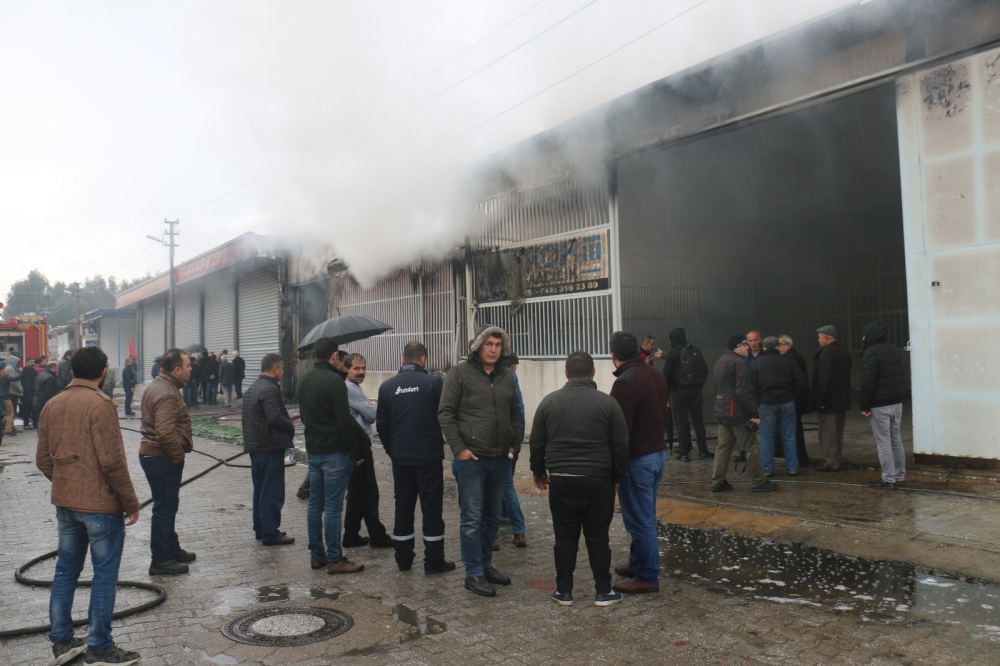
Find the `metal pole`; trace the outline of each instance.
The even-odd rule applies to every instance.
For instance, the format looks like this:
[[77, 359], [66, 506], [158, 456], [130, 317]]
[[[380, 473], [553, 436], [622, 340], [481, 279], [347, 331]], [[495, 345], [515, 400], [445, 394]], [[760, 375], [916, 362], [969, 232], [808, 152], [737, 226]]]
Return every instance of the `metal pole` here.
[[167, 242], [169, 249], [169, 286], [168, 309], [168, 342], [167, 347], [171, 348], [175, 347], [175, 279], [174, 268], [175, 246], [176, 248], [175, 237], [180, 233], [174, 228], [179, 224], [179, 220], [164, 220], [168, 226], [167, 237]]
[[81, 287], [80, 283], [76, 283], [76, 301], [77, 309], [76, 307], [77, 317], [76, 344], [75, 346], [77, 350], [82, 349], [82, 327], [80, 319], [80, 291]]

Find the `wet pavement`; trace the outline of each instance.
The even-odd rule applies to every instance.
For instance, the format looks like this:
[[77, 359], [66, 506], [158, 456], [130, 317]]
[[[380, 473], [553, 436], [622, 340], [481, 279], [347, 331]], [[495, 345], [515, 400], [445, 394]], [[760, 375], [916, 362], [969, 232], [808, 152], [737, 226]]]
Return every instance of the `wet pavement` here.
[[[462, 570], [438, 576], [396, 570], [391, 550], [349, 549], [350, 559], [367, 564], [363, 573], [336, 577], [308, 568], [304, 504], [293, 495], [306, 470], [299, 466], [288, 468], [283, 529], [298, 540], [293, 547], [262, 547], [252, 538], [249, 470], [223, 466], [182, 489], [178, 528], [183, 547], [199, 554], [188, 575], [154, 580], [168, 588], [169, 600], [155, 610], [115, 622], [116, 640], [143, 653], [143, 664], [387, 664], [607, 662], [643, 663], [971, 664], [1000, 662], [1000, 593], [992, 584], [1000, 575], [973, 577], [962, 568], [928, 566], [907, 553], [934, 553], [958, 563], [979, 559], [979, 569], [990, 569], [992, 501], [996, 488], [986, 481], [910, 477], [913, 487], [971, 495], [975, 498], [901, 491], [881, 492], [858, 487], [872, 472], [842, 472], [831, 486], [801, 483], [830, 480], [806, 473], [776, 493], [754, 496], [738, 477], [735, 490], [720, 499], [707, 491], [709, 462], [670, 463], [660, 498], [662, 577], [660, 594], [628, 598], [610, 609], [592, 606], [593, 587], [583, 549], [576, 574], [575, 607], [559, 608], [548, 597], [554, 587], [551, 527], [546, 498], [533, 490], [524, 470], [517, 479], [527, 522], [528, 549], [512, 548], [509, 528], [503, 528], [496, 566], [515, 580], [494, 599], [481, 599], [462, 589]], [[0, 629], [46, 622], [48, 590], [18, 586], [11, 575], [18, 564], [55, 547], [54, 511], [48, 503], [48, 483], [33, 466], [34, 434], [5, 439], [0, 451], [0, 599]], [[331, 640], [298, 647], [259, 647], [234, 642], [221, 634], [222, 624], [249, 611], [285, 607], [334, 609], [351, 615], [353, 628]], [[147, 581], [149, 509], [127, 535], [121, 578]], [[0, 641], [0, 664], [46, 664], [52, 662], [44, 635]], [[455, 484], [446, 480], [446, 553], [458, 560]], [[389, 461], [376, 450], [383, 522], [391, 522], [391, 482]], [[626, 559], [629, 540], [617, 516], [610, 533], [615, 565]], [[196, 448], [217, 457], [233, 456], [236, 446], [198, 439]], [[187, 479], [215, 463], [210, 457], [191, 455], [184, 470]], [[119, 609], [147, 600], [149, 593], [124, 589], [119, 595]], [[136, 463], [131, 470], [141, 499], [148, 497], [148, 487]], [[130, 463], [134, 461], [138, 435], [125, 432]], [[74, 608], [85, 613], [88, 592], [80, 590]], [[51, 577], [51, 562], [31, 573]], [[977, 519], [984, 529], [969, 528]]]

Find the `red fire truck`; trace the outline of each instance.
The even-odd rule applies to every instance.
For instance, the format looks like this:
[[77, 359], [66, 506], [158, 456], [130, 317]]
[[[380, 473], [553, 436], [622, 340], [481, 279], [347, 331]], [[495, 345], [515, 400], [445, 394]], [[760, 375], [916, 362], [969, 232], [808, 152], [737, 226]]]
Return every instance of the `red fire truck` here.
[[48, 339], [47, 334], [47, 317], [30, 313], [10, 318], [0, 324], [0, 351], [5, 358], [8, 352], [18, 355], [22, 360], [27, 357], [38, 358], [46, 356]]

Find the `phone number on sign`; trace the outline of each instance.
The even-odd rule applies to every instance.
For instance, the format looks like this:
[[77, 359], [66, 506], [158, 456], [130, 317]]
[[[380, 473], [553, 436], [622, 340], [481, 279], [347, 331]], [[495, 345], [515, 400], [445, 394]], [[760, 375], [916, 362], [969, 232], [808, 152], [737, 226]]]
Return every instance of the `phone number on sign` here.
[[597, 280], [583, 281], [559, 285], [531, 288], [525, 290], [525, 297], [531, 297], [553, 295], [598, 290], [607, 288], [608, 284], [606, 279]]

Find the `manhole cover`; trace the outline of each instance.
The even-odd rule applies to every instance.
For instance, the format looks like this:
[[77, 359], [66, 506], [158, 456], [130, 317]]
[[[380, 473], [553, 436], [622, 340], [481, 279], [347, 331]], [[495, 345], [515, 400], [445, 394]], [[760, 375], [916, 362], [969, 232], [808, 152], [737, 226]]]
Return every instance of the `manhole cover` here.
[[276, 647], [299, 646], [330, 639], [348, 631], [353, 626], [353, 619], [345, 613], [323, 608], [295, 607], [289, 608], [267, 609], [250, 612], [227, 621], [221, 630], [224, 635], [238, 642], [253, 645]]

